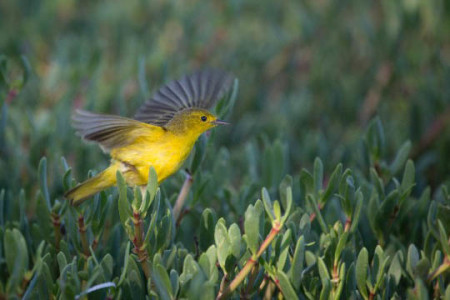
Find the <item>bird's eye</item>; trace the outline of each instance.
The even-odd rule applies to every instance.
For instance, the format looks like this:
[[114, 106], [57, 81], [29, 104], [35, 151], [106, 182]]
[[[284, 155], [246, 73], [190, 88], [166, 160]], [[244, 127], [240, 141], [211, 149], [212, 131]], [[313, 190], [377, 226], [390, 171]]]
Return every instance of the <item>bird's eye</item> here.
[[202, 116], [201, 119], [204, 123], [205, 122], [207, 121], [207, 117], [206, 116]]

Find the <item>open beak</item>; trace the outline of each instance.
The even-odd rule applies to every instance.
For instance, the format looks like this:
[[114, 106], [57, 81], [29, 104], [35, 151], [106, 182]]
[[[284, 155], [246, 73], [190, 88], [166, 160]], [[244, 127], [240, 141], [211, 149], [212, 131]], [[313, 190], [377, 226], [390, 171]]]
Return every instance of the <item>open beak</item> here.
[[216, 120], [211, 122], [213, 124], [217, 126], [218, 125], [230, 125], [230, 123], [217, 119]]

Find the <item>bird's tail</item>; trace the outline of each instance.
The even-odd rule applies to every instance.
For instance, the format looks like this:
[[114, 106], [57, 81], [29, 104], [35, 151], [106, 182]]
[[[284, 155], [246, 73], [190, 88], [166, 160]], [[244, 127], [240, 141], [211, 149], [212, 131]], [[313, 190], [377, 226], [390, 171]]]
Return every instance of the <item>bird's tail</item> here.
[[70, 190], [64, 195], [66, 199], [70, 201], [71, 205], [77, 206], [81, 204], [85, 200], [96, 193], [114, 185], [116, 182], [116, 173], [117, 169], [114, 165], [109, 167], [97, 175], [79, 184]]

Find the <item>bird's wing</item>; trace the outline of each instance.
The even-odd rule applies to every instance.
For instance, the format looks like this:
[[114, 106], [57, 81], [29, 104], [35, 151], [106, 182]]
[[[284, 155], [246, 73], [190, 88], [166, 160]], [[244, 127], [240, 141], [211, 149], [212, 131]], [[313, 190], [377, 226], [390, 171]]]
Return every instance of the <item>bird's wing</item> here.
[[147, 100], [138, 110], [134, 119], [147, 123], [159, 126], [165, 126], [174, 116], [179, 111], [189, 108], [197, 108], [210, 109], [225, 93], [233, 85], [234, 77], [230, 74], [219, 70], [207, 69], [182, 77], [181, 79], [172, 81], [158, 90], [151, 99]]
[[131, 119], [113, 115], [101, 114], [94, 113], [82, 110], [76, 110], [72, 116], [73, 126], [76, 131], [83, 139], [99, 143], [103, 150], [107, 152], [112, 149], [126, 146], [134, 142], [139, 137], [155, 134], [157, 135], [165, 129], [144, 123]]

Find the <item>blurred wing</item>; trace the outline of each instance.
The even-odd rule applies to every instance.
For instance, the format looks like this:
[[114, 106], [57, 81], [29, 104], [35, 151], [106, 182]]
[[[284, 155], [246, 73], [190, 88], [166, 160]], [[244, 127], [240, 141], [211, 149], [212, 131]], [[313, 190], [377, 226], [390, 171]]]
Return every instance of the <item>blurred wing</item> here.
[[160, 88], [154, 96], [143, 104], [138, 110], [135, 116], [135, 120], [159, 126], [165, 126], [173, 117], [176, 113], [187, 108], [197, 108], [210, 109], [225, 93], [233, 84], [234, 78], [231, 74], [218, 70], [208, 69], [199, 71], [190, 75], [185, 76], [178, 80], [175, 80]]
[[118, 116], [102, 114], [98, 114], [82, 110], [76, 110], [72, 117], [73, 123], [73, 127], [82, 138], [89, 141], [98, 142], [104, 151], [108, 151], [114, 148], [122, 147], [131, 144], [140, 136], [147, 135], [153, 131], [151, 130], [163, 130], [162, 128], [139, 122], [139, 121]]

